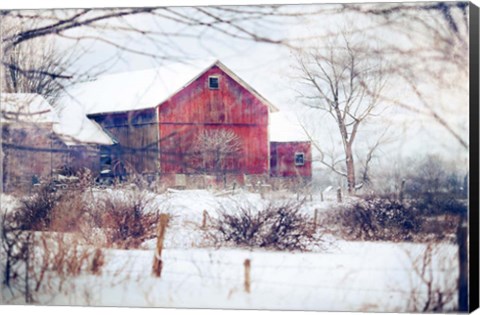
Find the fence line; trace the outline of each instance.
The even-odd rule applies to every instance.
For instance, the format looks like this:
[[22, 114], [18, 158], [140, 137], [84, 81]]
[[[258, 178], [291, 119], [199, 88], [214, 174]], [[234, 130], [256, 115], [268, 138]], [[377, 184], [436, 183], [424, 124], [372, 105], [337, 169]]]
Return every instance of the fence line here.
[[[330, 266], [326, 267], [318, 266], [287, 265], [259, 265], [255, 264], [255, 269], [272, 269], [276, 270], [287, 269], [295, 269], [303, 271], [313, 270], [332, 271], [341, 270], [348, 267], [342, 266]], [[222, 262], [216, 262], [202, 261], [182, 259], [177, 260], [175, 259], [163, 259], [167, 264], [178, 261], [187, 262], [193, 265], [200, 264], [208, 264], [214, 266], [233, 266], [239, 269], [243, 268], [242, 263], [234, 263], [230, 262], [226, 263]], [[364, 267], [360, 267], [354, 271], [384, 272], [386, 271], [399, 272], [409, 272], [414, 270], [407, 268], [386, 268]], [[444, 268], [428, 269], [434, 272], [454, 272], [458, 270], [458, 267], [452, 267], [450, 268]], [[130, 271], [144, 271], [144, 268], [139, 268], [137, 269], [127, 269]], [[120, 269], [110, 270], [110, 271], [114, 272]], [[101, 270], [109, 270], [104, 268]]]
[[[289, 265], [259, 264], [255, 264], [255, 269], [259, 268], [266, 269], [300, 269], [304, 268], [310, 270], [324, 270], [326, 271], [339, 270], [347, 267], [344, 266], [305, 266], [300, 264], [298, 265]], [[181, 258], [168, 258], [164, 259], [169, 262], [185, 262], [193, 264], [204, 264], [224, 266], [235, 266], [241, 268], [243, 263], [239, 262], [227, 262], [204, 260]], [[362, 267], [357, 269], [360, 271], [413, 271], [409, 268], [400, 268], [396, 267], [390, 268], [364, 267]], [[452, 267], [450, 268], [442, 268], [428, 269], [434, 272], [453, 272], [459, 269], [456, 267]]]
[[[270, 286], [283, 286], [291, 289], [300, 288], [304, 288], [320, 290], [329, 290], [355, 292], [366, 292], [383, 294], [387, 291], [392, 293], [409, 295], [424, 296], [428, 293], [424, 292], [413, 290], [409, 290], [411, 291], [392, 288], [376, 288], [354, 287], [331, 286], [320, 284], [305, 284], [283, 281], [270, 281], [254, 278], [250, 280], [252, 286], [261, 286], [265, 285]], [[164, 270], [162, 279], [165, 279], [165, 276], [174, 275], [185, 276], [181, 279], [158, 280], [168, 283], [181, 283], [206, 279], [222, 282], [229, 282], [234, 283], [239, 286], [243, 285], [244, 279], [241, 277], [236, 278], [228, 277], [219, 277], [208, 275], [204, 275], [197, 273], [192, 273], [176, 272]], [[191, 279], [193, 278], [201, 278], [199, 279]]]

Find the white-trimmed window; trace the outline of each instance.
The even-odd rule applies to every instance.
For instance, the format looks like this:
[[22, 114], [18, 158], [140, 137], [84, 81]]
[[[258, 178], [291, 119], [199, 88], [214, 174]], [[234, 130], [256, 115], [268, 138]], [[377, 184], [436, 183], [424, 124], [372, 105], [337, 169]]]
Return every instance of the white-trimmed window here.
[[303, 166], [305, 163], [305, 154], [302, 152], [296, 152], [294, 156], [294, 161], [296, 166]]
[[219, 77], [217, 76], [209, 76], [208, 79], [208, 83], [209, 89], [219, 89]]

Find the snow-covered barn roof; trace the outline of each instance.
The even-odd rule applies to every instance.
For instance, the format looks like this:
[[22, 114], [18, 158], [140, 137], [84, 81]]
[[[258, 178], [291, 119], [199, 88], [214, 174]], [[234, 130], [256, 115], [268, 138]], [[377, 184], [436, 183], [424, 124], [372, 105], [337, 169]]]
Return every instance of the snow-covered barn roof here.
[[0, 123], [29, 123], [38, 124], [51, 123], [54, 132], [66, 145], [95, 144], [104, 144], [108, 145], [113, 144], [113, 140], [108, 136], [98, 124], [86, 118], [85, 113], [78, 107], [75, 112], [74, 105], [69, 106], [68, 110], [58, 111], [52, 107], [48, 101], [42, 95], [31, 93], [0, 93]]
[[270, 142], [293, 142], [310, 141], [310, 140], [298, 121], [293, 114], [289, 114], [282, 112], [277, 112], [269, 114], [269, 138]]
[[111, 145], [115, 143], [115, 140], [110, 137], [103, 129], [100, 125], [86, 117], [86, 114], [82, 108], [75, 104], [69, 104], [59, 111], [60, 123], [56, 126], [54, 126], [54, 130], [66, 144], [70, 146], [86, 144], [107, 145]]
[[5, 123], [23, 122], [30, 123], [59, 123], [59, 117], [53, 108], [44, 97], [38, 94], [24, 93], [0, 93], [0, 122]]
[[158, 68], [105, 75], [93, 80], [78, 85], [69, 92], [69, 97], [85, 109], [86, 114], [93, 114], [115, 112], [120, 112], [150, 108], [157, 106], [170, 98], [204, 73], [213, 66], [217, 66], [270, 107], [270, 111], [276, 111], [276, 108], [249, 85], [218, 60], [210, 59], [203, 59], [192, 62], [185, 62], [167, 63]]

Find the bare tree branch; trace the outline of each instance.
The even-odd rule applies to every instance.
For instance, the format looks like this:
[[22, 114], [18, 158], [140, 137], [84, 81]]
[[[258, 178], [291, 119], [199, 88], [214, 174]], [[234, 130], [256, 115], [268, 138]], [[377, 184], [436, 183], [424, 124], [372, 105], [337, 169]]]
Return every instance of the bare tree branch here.
[[[353, 193], [355, 186], [355, 168], [353, 147], [360, 127], [367, 118], [373, 114], [379, 103], [379, 95], [384, 85], [385, 77], [380, 65], [371, 59], [373, 58], [364, 52], [368, 49], [353, 44], [344, 33], [340, 40], [332, 43], [323, 51], [317, 49], [305, 52], [298, 58], [299, 64], [300, 80], [302, 80], [304, 90], [300, 96], [308, 106], [328, 112], [336, 124], [342, 141], [346, 167], [346, 175], [349, 193]], [[325, 163], [323, 151], [317, 146], [316, 147], [322, 155], [321, 160], [324, 165], [339, 175], [344, 175], [329, 163]], [[366, 92], [367, 87], [371, 92], [370, 94]]]

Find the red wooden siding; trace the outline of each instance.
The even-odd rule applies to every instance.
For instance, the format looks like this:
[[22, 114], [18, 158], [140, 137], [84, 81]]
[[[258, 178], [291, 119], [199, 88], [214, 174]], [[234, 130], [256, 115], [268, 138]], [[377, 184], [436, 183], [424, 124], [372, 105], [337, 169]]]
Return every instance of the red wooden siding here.
[[[176, 94], [170, 99], [159, 105], [160, 164], [161, 173], [194, 173], [198, 163], [189, 153], [198, 135], [204, 130], [224, 129], [232, 131], [239, 137], [241, 144], [241, 152], [227, 162], [228, 171], [234, 173], [259, 174], [269, 174], [268, 119], [268, 107], [218, 67], [214, 66]], [[209, 89], [208, 82], [208, 76], [217, 76], [219, 80], [219, 89]]]
[[[312, 173], [311, 156], [311, 146], [310, 142], [270, 142], [270, 158], [271, 176], [290, 177], [296, 176], [303, 177], [311, 177]], [[304, 153], [304, 165], [295, 165], [295, 153]]]

